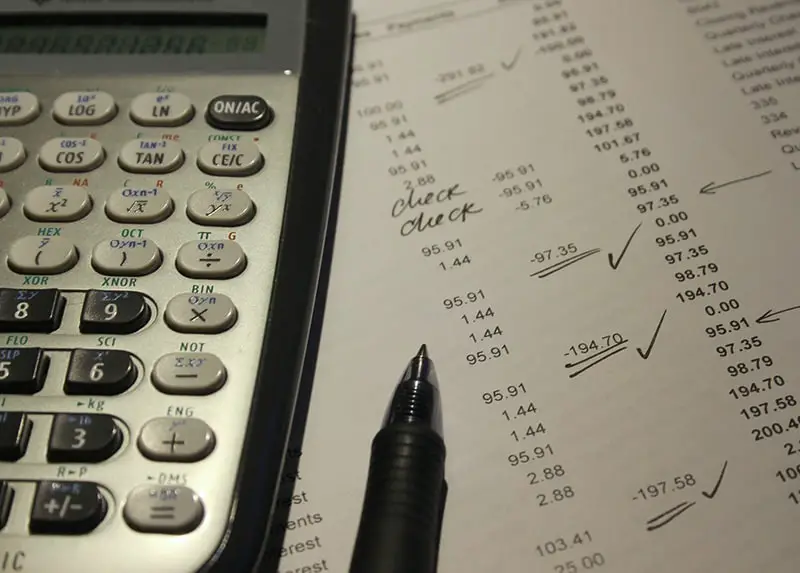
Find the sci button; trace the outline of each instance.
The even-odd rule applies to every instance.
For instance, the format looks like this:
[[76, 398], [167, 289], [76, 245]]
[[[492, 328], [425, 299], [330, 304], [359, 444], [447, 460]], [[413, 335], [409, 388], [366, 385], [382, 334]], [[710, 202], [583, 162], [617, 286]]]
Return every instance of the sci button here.
[[138, 371], [129, 353], [119, 350], [94, 350], [82, 349], [73, 351], [64, 388], [65, 395], [101, 395], [108, 396], [121, 394], [131, 387], [138, 375]]
[[107, 503], [96, 484], [85, 482], [65, 482], [43, 481], [38, 484], [29, 523], [30, 532], [36, 534], [78, 535], [88, 533], [96, 528], [103, 520], [107, 511]]
[[132, 529], [143, 533], [184, 534], [191, 532], [201, 523], [204, 515], [204, 508], [198, 495], [189, 488], [181, 486], [164, 486], [142, 485], [133, 490], [128, 496], [123, 513], [124, 519]]
[[267, 126], [273, 120], [273, 112], [265, 100], [257, 95], [220, 95], [211, 100], [208, 106], [206, 117], [208, 123], [213, 127], [226, 130], [257, 130]]

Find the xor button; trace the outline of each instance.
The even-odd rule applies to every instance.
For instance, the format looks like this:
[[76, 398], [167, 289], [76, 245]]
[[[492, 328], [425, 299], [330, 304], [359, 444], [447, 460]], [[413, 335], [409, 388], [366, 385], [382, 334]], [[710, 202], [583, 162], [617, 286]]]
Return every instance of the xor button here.
[[130, 354], [119, 350], [87, 350], [83, 349], [73, 351], [64, 388], [64, 393], [72, 395], [118, 395], [129, 389], [136, 379], [138, 372]]
[[95, 463], [103, 461], [111, 457], [119, 448], [122, 442], [122, 434], [114, 419], [110, 416], [99, 414], [60, 414], [55, 416], [51, 431], [47, 456], [48, 462], [55, 463]]

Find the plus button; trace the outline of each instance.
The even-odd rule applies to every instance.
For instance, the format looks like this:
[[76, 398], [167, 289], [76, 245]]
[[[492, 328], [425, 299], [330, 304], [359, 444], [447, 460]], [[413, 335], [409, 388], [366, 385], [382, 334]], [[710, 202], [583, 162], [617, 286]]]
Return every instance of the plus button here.
[[179, 440], [176, 432], [173, 432], [171, 439], [166, 441], [162, 441], [162, 444], [170, 446], [171, 453], [174, 453], [176, 445], [179, 446], [185, 444], [185, 441]]
[[53, 497], [44, 505], [44, 509], [46, 509], [49, 514], [52, 514], [60, 509], [61, 505]]

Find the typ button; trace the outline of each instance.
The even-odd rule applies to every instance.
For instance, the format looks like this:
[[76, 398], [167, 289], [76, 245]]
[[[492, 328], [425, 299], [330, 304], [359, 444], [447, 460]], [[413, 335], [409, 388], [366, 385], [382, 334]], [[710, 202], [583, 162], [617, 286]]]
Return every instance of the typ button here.
[[92, 290], [87, 293], [83, 306], [80, 325], [80, 332], [87, 334], [128, 334], [136, 332], [145, 326], [151, 317], [151, 311], [143, 295], [137, 292], [123, 291], [108, 291]]
[[50, 435], [47, 456], [48, 462], [55, 463], [95, 463], [103, 461], [111, 457], [119, 448], [122, 442], [122, 434], [113, 417], [101, 414], [60, 414], [55, 416]]
[[49, 364], [49, 359], [40, 348], [0, 348], [0, 394], [35, 394], [42, 389]]
[[207, 109], [206, 120], [213, 127], [226, 130], [257, 130], [266, 127], [272, 120], [274, 116], [273, 111], [264, 99], [255, 95], [233, 95], [228, 94], [218, 96], [211, 100]]
[[64, 388], [65, 394], [76, 395], [118, 395], [129, 389], [136, 379], [138, 372], [130, 354], [119, 350], [94, 350], [82, 349], [73, 351]]
[[0, 289], [0, 332], [33, 332], [48, 333], [56, 330], [59, 326], [65, 304], [64, 299], [57, 289], [32, 290], [12, 289]]
[[11, 462], [17, 461], [24, 456], [30, 437], [32, 426], [32, 422], [25, 413], [19, 412], [0, 412], [0, 461]]
[[97, 485], [89, 482], [66, 482], [44, 481], [38, 484], [29, 523], [30, 532], [36, 534], [50, 534], [71, 535], [86, 534], [95, 529], [103, 520], [107, 512], [107, 503]]

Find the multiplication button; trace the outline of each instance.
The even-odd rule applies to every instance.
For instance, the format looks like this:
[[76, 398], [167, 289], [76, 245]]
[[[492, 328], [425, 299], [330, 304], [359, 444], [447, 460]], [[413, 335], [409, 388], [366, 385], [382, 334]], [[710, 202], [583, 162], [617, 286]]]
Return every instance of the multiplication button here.
[[90, 290], [85, 297], [81, 316], [80, 331], [85, 334], [132, 334], [145, 326], [151, 317], [151, 312], [144, 295], [136, 292], [126, 291], [108, 291]]
[[129, 389], [135, 381], [138, 375], [138, 371], [131, 354], [120, 350], [95, 350], [81, 349], [72, 352], [66, 380], [64, 386], [64, 393], [71, 395], [118, 395]]
[[237, 309], [230, 298], [221, 294], [205, 294], [201, 295], [185, 293], [177, 296], [170, 300], [165, 311], [165, 320], [169, 327], [178, 332], [198, 334], [217, 334], [228, 330], [236, 323], [238, 316]]
[[27, 156], [25, 149], [21, 141], [17, 139], [9, 137], [0, 137], [0, 172], [8, 172], [18, 167], [23, 164]]
[[26, 414], [22, 412], [0, 412], [0, 461], [9, 462], [13, 462], [22, 458], [25, 454], [28, 445], [33, 424]]
[[161, 357], [156, 363], [152, 372], [152, 381], [154, 386], [162, 392], [175, 395], [208, 395], [218, 390], [224, 385], [227, 375], [225, 366], [217, 356], [207, 353], [173, 353]]
[[58, 137], [50, 140], [44, 144], [39, 153], [39, 162], [43, 169], [53, 172], [88, 172], [100, 166], [105, 161], [105, 152], [100, 142], [90, 138], [74, 137], [70, 138], [64, 137]]
[[45, 222], [72, 222], [80, 219], [90, 212], [92, 205], [91, 199], [85, 188], [74, 186], [40, 186], [29, 192], [24, 201], [23, 209], [26, 217], [34, 221]]
[[185, 534], [191, 532], [202, 522], [204, 515], [204, 507], [198, 495], [189, 488], [182, 486], [165, 486], [143, 485], [134, 489], [127, 498], [123, 512], [124, 519], [132, 529], [144, 533], [177, 534]]
[[182, 246], [177, 254], [176, 265], [180, 273], [190, 278], [205, 279], [227, 279], [235, 277], [242, 273], [247, 265], [247, 259], [241, 246], [234, 241], [226, 240], [216, 241], [193, 241]]
[[115, 276], [143, 276], [151, 273], [158, 269], [162, 262], [162, 254], [157, 245], [152, 240], [127, 238], [125, 239], [112, 239], [101, 242], [94, 249], [92, 255], [92, 266], [100, 273]]
[[122, 223], [150, 224], [160, 222], [166, 219], [172, 214], [174, 207], [170, 194], [165, 191], [156, 187], [143, 188], [125, 187], [112, 193], [106, 204], [106, 214], [111, 220]]
[[89, 533], [99, 525], [106, 516], [108, 504], [96, 484], [87, 482], [67, 482], [43, 481], [38, 484], [29, 523], [30, 533], [37, 534], [76, 535]]
[[50, 237], [28, 236], [17, 240], [11, 246], [8, 252], [8, 265], [11, 270], [19, 274], [35, 274], [50, 275], [63, 273], [74, 267], [78, 260], [78, 252], [74, 244], [67, 239], [58, 236]]
[[138, 446], [142, 454], [149, 459], [156, 461], [179, 462], [194, 462], [204, 459], [213, 451], [216, 441], [214, 433], [206, 423], [196, 418], [173, 418], [165, 417], [151, 420], [144, 425], [138, 439]]
[[43, 386], [49, 366], [49, 359], [40, 348], [27, 348], [0, 348], [0, 394], [18, 394], [31, 395], [40, 391]]
[[48, 333], [55, 331], [59, 328], [65, 304], [65, 299], [57, 289], [48, 289], [34, 290], [1, 288], [0, 293], [0, 332], [25, 332]]
[[113, 97], [105, 92], [76, 91], [64, 93], [55, 100], [53, 107], [53, 115], [58, 122], [67, 125], [99, 125], [109, 121], [117, 114], [117, 107]]
[[130, 141], [121, 149], [118, 160], [121, 168], [132, 173], [138, 173], [159, 174], [172, 172], [179, 168], [184, 162], [184, 155], [183, 151], [178, 143], [170, 140], [148, 139], [141, 138]]
[[245, 191], [234, 190], [202, 189], [194, 192], [189, 198], [187, 204], [187, 217], [197, 224], [209, 226], [238, 226], [248, 223], [253, 217], [255, 213], [255, 205]]
[[112, 416], [100, 414], [57, 414], [54, 419], [48, 445], [47, 460], [51, 463], [97, 463], [108, 459], [119, 449], [122, 443], [122, 433]]

